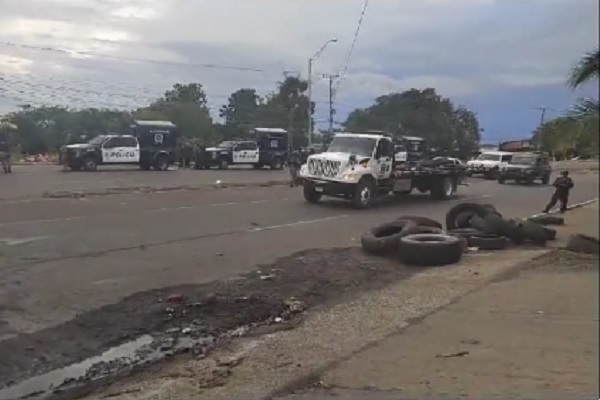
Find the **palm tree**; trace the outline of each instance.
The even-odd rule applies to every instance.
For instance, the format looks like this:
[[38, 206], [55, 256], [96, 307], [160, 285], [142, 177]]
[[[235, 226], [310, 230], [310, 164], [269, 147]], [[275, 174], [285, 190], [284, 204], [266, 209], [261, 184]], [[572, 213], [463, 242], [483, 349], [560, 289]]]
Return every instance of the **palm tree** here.
[[572, 69], [569, 75], [568, 84], [574, 89], [584, 84], [597, 79], [600, 77], [600, 49], [596, 49], [596, 50], [586, 53]]

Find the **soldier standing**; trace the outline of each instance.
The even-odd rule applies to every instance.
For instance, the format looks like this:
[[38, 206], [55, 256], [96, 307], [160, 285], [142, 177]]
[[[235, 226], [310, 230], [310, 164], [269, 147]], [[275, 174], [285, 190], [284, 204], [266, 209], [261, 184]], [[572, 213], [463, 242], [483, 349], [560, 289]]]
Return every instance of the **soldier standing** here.
[[564, 213], [567, 209], [568, 202], [570, 190], [574, 187], [574, 182], [569, 176], [568, 171], [563, 171], [560, 177], [557, 178], [553, 184], [555, 190], [550, 201], [546, 206], [543, 212], [548, 213], [551, 208], [555, 206], [557, 202], [560, 202], [560, 212]]
[[298, 172], [302, 163], [301, 156], [298, 150], [295, 150], [291, 152], [288, 162], [289, 171], [290, 175], [290, 187], [295, 187], [297, 184], [298, 176]]
[[7, 174], [12, 172], [11, 167], [11, 154], [10, 135], [7, 129], [0, 132], [0, 160], [4, 173]]

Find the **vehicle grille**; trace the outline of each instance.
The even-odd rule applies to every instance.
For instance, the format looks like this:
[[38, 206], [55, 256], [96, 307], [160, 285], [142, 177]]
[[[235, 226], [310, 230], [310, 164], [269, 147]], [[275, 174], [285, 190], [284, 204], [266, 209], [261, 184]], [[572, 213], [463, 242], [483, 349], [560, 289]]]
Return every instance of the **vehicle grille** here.
[[340, 169], [341, 163], [340, 161], [335, 161], [316, 159], [310, 159], [308, 162], [308, 171], [310, 175], [317, 176], [330, 177], [334, 177], [338, 174]]

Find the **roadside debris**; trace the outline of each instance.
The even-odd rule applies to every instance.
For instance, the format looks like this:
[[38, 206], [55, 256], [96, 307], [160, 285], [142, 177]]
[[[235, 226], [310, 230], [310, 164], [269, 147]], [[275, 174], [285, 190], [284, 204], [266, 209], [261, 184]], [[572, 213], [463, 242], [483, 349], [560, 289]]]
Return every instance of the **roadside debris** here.
[[445, 354], [438, 354], [434, 357], [439, 358], [453, 358], [462, 357], [470, 354], [470, 352], [468, 351], [460, 351], [460, 352]]

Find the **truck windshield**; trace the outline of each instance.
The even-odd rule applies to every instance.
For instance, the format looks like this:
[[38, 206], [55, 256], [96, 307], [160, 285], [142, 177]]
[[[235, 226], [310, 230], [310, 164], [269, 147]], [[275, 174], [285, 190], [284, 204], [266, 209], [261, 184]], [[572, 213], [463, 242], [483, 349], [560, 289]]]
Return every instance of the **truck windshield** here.
[[500, 160], [500, 156], [496, 154], [483, 153], [478, 156], [477, 160], [484, 161], [498, 161]]
[[523, 165], [535, 165], [537, 158], [535, 157], [519, 156], [515, 156], [509, 162], [510, 164]]
[[336, 152], [345, 153], [369, 157], [371, 157], [376, 144], [376, 139], [365, 137], [334, 137], [328, 148], [327, 152]]
[[88, 144], [93, 145], [99, 145], [103, 143], [107, 138], [108, 137], [104, 135], [100, 135], [93, 138], [87, 142]]

